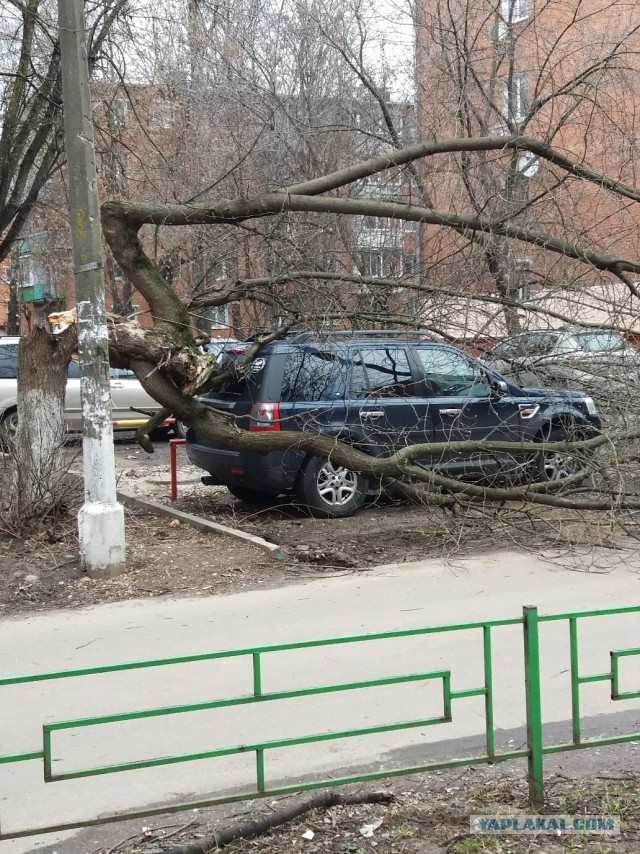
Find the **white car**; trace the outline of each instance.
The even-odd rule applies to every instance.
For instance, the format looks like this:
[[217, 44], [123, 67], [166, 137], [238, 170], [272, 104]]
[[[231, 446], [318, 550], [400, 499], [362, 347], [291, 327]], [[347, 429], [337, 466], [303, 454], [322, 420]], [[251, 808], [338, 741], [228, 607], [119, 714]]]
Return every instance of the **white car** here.
[[[114, 368], [110, 368], [110, 383], [113, 426], [114, 430], [133, 430], [147, 421], [149, 417], [135, 410], [145, 410], [154, 412], [160, 409], [160, 405], [146, 393], [132, 371]], [[0, 437], [4, 443], [15, 435], [17, 424], [17, 366], [19, 337], [2, 337], [0, 341]], [[69, 365], [65, 401], [65, 411], [66, 431], [71, 432], [78, 432], [82, 430], [82, 411], [80, 393], [80, 376], [78, 363], [73, 361]]]

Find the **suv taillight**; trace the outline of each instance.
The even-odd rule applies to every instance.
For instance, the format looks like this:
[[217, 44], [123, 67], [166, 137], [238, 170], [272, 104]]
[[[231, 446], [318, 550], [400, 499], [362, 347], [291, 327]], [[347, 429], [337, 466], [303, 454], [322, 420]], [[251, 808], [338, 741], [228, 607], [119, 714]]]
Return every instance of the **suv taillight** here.
[[249, 414], [250, 418], [249, 423], [249, 431], [254, 432], [272, 432], [281, 430], [279, 404], [268, 402], [266, 403], [256, 403], [252, 406]]

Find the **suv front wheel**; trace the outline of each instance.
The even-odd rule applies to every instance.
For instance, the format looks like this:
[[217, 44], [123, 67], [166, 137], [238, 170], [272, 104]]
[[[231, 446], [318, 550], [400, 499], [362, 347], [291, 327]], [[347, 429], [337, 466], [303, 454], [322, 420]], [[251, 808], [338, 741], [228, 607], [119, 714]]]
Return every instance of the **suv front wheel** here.
[[331, 460], [318, 457], [311, 457], [306, 461], [301, 470], [295, 486], [295, 491], [298, 501], [307, 507], [314, 515], [326, 517], [348, 517], [363, 505], [366, 498], [369, 485], [366, 478], [342, 466], [334, 465]]
[[[543, 449], [538, 456], [537, 465], [537, 475], [536, 480], [553, 483], [576, 474], [585, 468], [589, 454], [547, 449]], [[581, 438], [578, 432], [567, 427], [549, 426], [540, 440], [543, 444], [547, 442], [566, 442]], [[572, 487], [577, 487], [587, 479], [587, 474], [578, 481], [573, 483]]]

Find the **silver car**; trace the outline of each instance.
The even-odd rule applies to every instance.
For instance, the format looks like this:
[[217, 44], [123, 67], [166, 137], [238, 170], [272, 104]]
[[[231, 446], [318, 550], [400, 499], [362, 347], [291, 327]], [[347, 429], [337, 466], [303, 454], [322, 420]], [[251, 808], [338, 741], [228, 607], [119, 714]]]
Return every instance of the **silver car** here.
[[482, 358], [495, 370], [525, 387], [544, 386], [581, 389], [601, 398], [615, 392], [623, 392], [632, 388], [636, 394], [640, 377], [640, 353], [618, 333], [608, 330], [561, 329], [555, 330], [523, 333], [506, 339], [485, 353]]
[[[157, 411], [161, 406], [147, 394], [132, 371], [110, 368], [110, 384], [113, 426], [114, 430], [133, 430], [147, 421], [148, 417], [135, 410]], [[0, 341], [0, 437], [4, 443], [15, 435], [17, 424], [17, 365], [19, 337], [2, 337]], [[78, 363], [72, 361], [69, 365], [65, 399], [65, 414], [66, 429], [69, 433], [82, 431], [82, 411], [80, 393], [80, 376]]]

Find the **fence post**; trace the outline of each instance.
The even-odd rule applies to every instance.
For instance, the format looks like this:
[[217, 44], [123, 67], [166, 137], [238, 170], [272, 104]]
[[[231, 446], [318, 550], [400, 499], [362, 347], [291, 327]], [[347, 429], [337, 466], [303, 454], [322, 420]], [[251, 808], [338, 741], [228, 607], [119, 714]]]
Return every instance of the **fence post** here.
[[541, 808], [544, 803], [543, 778], [542, 727], [540, 673], [538, 618], [537, 608], [524, 606], [523, 611], [525, 686], [526, 700], [529, 802], [534, 808]]

